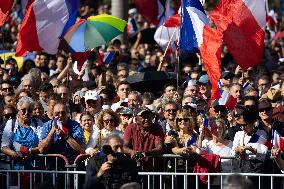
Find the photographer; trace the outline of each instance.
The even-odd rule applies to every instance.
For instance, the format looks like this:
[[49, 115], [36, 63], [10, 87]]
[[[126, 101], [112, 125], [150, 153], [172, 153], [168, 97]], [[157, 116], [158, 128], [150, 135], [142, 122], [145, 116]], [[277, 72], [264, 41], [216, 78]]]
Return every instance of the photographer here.
[[84, 189], [94, 188], [101, 189], [112, 189], [119, 188], [124, 184], [130, 182], [137, 182], [138, 174], [136, 161], [133, 160], [128, 156], [122, 153], [123, 151], [123, 141], [118, 134], [110, 134], [106, 139], [105, 144], [102, 151], [104, 155], [101, 157], [92, 157], [89, 161], [86, 170], [87, 174], [84, 186]]

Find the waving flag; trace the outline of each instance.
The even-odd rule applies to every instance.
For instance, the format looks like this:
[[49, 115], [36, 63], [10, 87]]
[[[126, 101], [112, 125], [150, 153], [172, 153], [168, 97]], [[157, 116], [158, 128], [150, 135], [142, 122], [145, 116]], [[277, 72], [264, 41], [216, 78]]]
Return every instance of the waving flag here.
[[191, 137], [187, 142], [186, 146], [189, 147], [192, 145], [196, 145], [197, 137], [195, 133], [193, 133]]
[[70, 26], [74, 24], [76, 20], [77, 12], [79, 5], [79, 0], [29, 0], [28, 5], [26, 12], [23, 22], [19, 31], [18, 44], [16, 50], [16, 56], [24, 56], [27, 51], [40, 51], [42, 50], [50, 54], [56, 54], [58, 50], [59, 42], [61, 36], [67, 31]]
[[264, 37], [265, 33], [264, 30], [266, 23], [265, 0], [221, 0], [219, 4], [215, 9], [210, 15], [211, 18], [216, 25], [218, 30], [222, 32], [223, 36], [223, 40], [229, 51], [233, 56], [239, 66], [240, 65], [244, 71], [245, 70], [250, 67], [252, 67], [259, 64], [264, 52]]
[[5, 23], [6, 19], [9, 14], [9, 13], [12, 8], [13, 4], [13, 0], [5, 0], [5, 3], [4, 0], [2, 0], [0, 4], [0, 26], [1, 26]]
[[222, 91], [221, 89], [221, 98], [219, 100], [219, 105], [225, 105], [229, 110], [233, 110], [235, 107], [237, 103], [237, 99], [232, 96], [229, 92], [225, 91]]
[[275, 148], [279, 148], [283, 153], [284, 151], [284, 137], [280, 135], [280, 134], [276, 129], [274, 130], [273, 131], [273, 137], [272, 141], [273, 145]]
[[258, 129], [251, 137], [248, 143], [256, 143], [263, 144], [265, 145], [267, 141], [267, 135], [265, 131], [263, 130]]
[[190, 52], [199, 52], [199, 49], [203, 42], [203, 35], [204, 27], [209, 24], [209, 20], [204, 10], [202, 5], [199, 0], [183, 0], [183, 20], [181, 28], [181, 41], [180, 46], [181, 50], [187, 51]]

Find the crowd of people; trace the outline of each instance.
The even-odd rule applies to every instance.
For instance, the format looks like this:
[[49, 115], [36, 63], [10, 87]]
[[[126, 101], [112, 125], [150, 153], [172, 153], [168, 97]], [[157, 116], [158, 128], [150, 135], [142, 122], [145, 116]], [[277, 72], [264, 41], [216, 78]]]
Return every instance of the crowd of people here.
[[[117, 52], [110, 65], [98, 65], [96, 56], [92, 54], [79, 72], [74, 66], [75, 59], [65, 51], [60, 50], [57, 55], [50, 55], [43, 52], [36, 52], [34, 59], [25, 60], [20, 71], [16, 60], [11, 57], [6, 60], [0, 60], [0, 88], [1, 150], [3, 154], [14, 159], [14, 169], [32, 169], [34, 154], [61, 154], [67, 157], [70, 162], [74, 161], [77, 156], [84, 153], [94, 157], [99, 156], [108, 137], [115, 135], [120, 144], [111, 146], [115, 153], [123, 145], [122, 151], [134, 159], [142, 161], [144, 171], [155, 170], [160, 170], [150, 162], [150, 156], [169, 154], [196, 156], [212, 154], [220, 156], [237, 156], [240, 160], [233, 165], [226, 159], [221, 159], [221, 172], [239, 172], [278, 173], [284, 169], [284, 160], [281, 155], [284, 149], [281, 142], [275, 140], [275, 132], [284, 137], [284, 38], [276, 38], [278, 32], [284, 32], [284, 17], [278, 15], [276, 26], [267, 25], [266, 31], [264, 55], [263, 60], [258, 66], [243, 70], [236, 63], [224, 46], [222, 53], [222, 75], [220, 79], [221, 90], [229, 92], [237, 102], [233, 110], [223, 105], [218, 104], [218, 100], [210, 100], [211, 85], [199, 54], [183, 54], [180, 63], [180, 68], [177, 67], [177, 58], [171, 55], [164, 55], [163, 50], [156, 44], [141, 43], [142, 35], [138, 33], [134, 43], [124, 43], [117, 39], [107, 46], [103, 46], [100, 50]], [[161, 71], [175, 74], [179, 73], [179, 82], [173, 82], [161, 83], [163, 90], [147, 91], [147, 84], [140, 90], [135, 88], [135, 84], [127, 81], [128, 77], [140, 72], [153, 72]], [[9, 22], [5, 24], [0, 32], [3, 41], [1, 49], [13, 50], [17, 41], [18, 24], [21, 18], [16, 6], [11, 15]], [[80, 8], [79, 17], [83, 18], [93, 14], [109, 13], [109, 6], [101, 5], [97, 10], [85, 3]], [[142, 18], [140, 14], [134, 11], [139, 29], [154, 27]], [[271, 169], [274, 160], [279, 165], [279, 169]], [[105, 169], [110, 169], [110, 165], [105, 165]], [[256, 136], [263, 140], [255, 140]], [[98, 169], [100, 177], [102, 171]]]

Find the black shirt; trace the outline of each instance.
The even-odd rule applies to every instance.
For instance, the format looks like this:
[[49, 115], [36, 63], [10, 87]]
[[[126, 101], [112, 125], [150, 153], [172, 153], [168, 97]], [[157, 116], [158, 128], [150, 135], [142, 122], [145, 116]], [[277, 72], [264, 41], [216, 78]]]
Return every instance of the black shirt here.
[[116, 160], [112, 163], [112, 167], [110, 170], [106, 171], [106, 173], [100, 177], [96, 176], [102, 164], [107, 161], [107, 160], [106, 156], [100, 157], [92, 157], [89, 161], [86, 168], [86, 172], [87, 172], [85, 180], [84, 189], [89, 189], [93, 188], [100, 189], [115, 188], [119, 188], [124, 184], [130, 182], [137, 182], [138, 180], [138, 174], [137, 163], [127, 155], [123, 154], [119, 154]]

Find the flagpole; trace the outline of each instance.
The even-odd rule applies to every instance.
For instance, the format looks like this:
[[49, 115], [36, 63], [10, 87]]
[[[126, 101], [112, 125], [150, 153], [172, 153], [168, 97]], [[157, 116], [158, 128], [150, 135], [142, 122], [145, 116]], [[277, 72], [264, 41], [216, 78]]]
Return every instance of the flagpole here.
[[180, 20], [180, 29], [179, 42], [177, 46], [178, 46], [177, 50], [178, 50], [176, 54], [177, 54], [177, 76], [176, 74], [177, 82], [176, 80], [177, 84], [176, 82], [177, 86], [177, 91], [179, 87], [179, 80], [180, 64], [180, 57], [181, 51], [180, 47], [181, 41], [182, 32], [183, 16], [183, 0], [181, 0], [181, 5]]
[[170, 45], [174, 35], [176, 31], [177, 27], [176, 27], [173, 32], [168, 43], [164, 53], [161, 60], [157, 70], [160, 71], [163, 61], [163, 60]]

